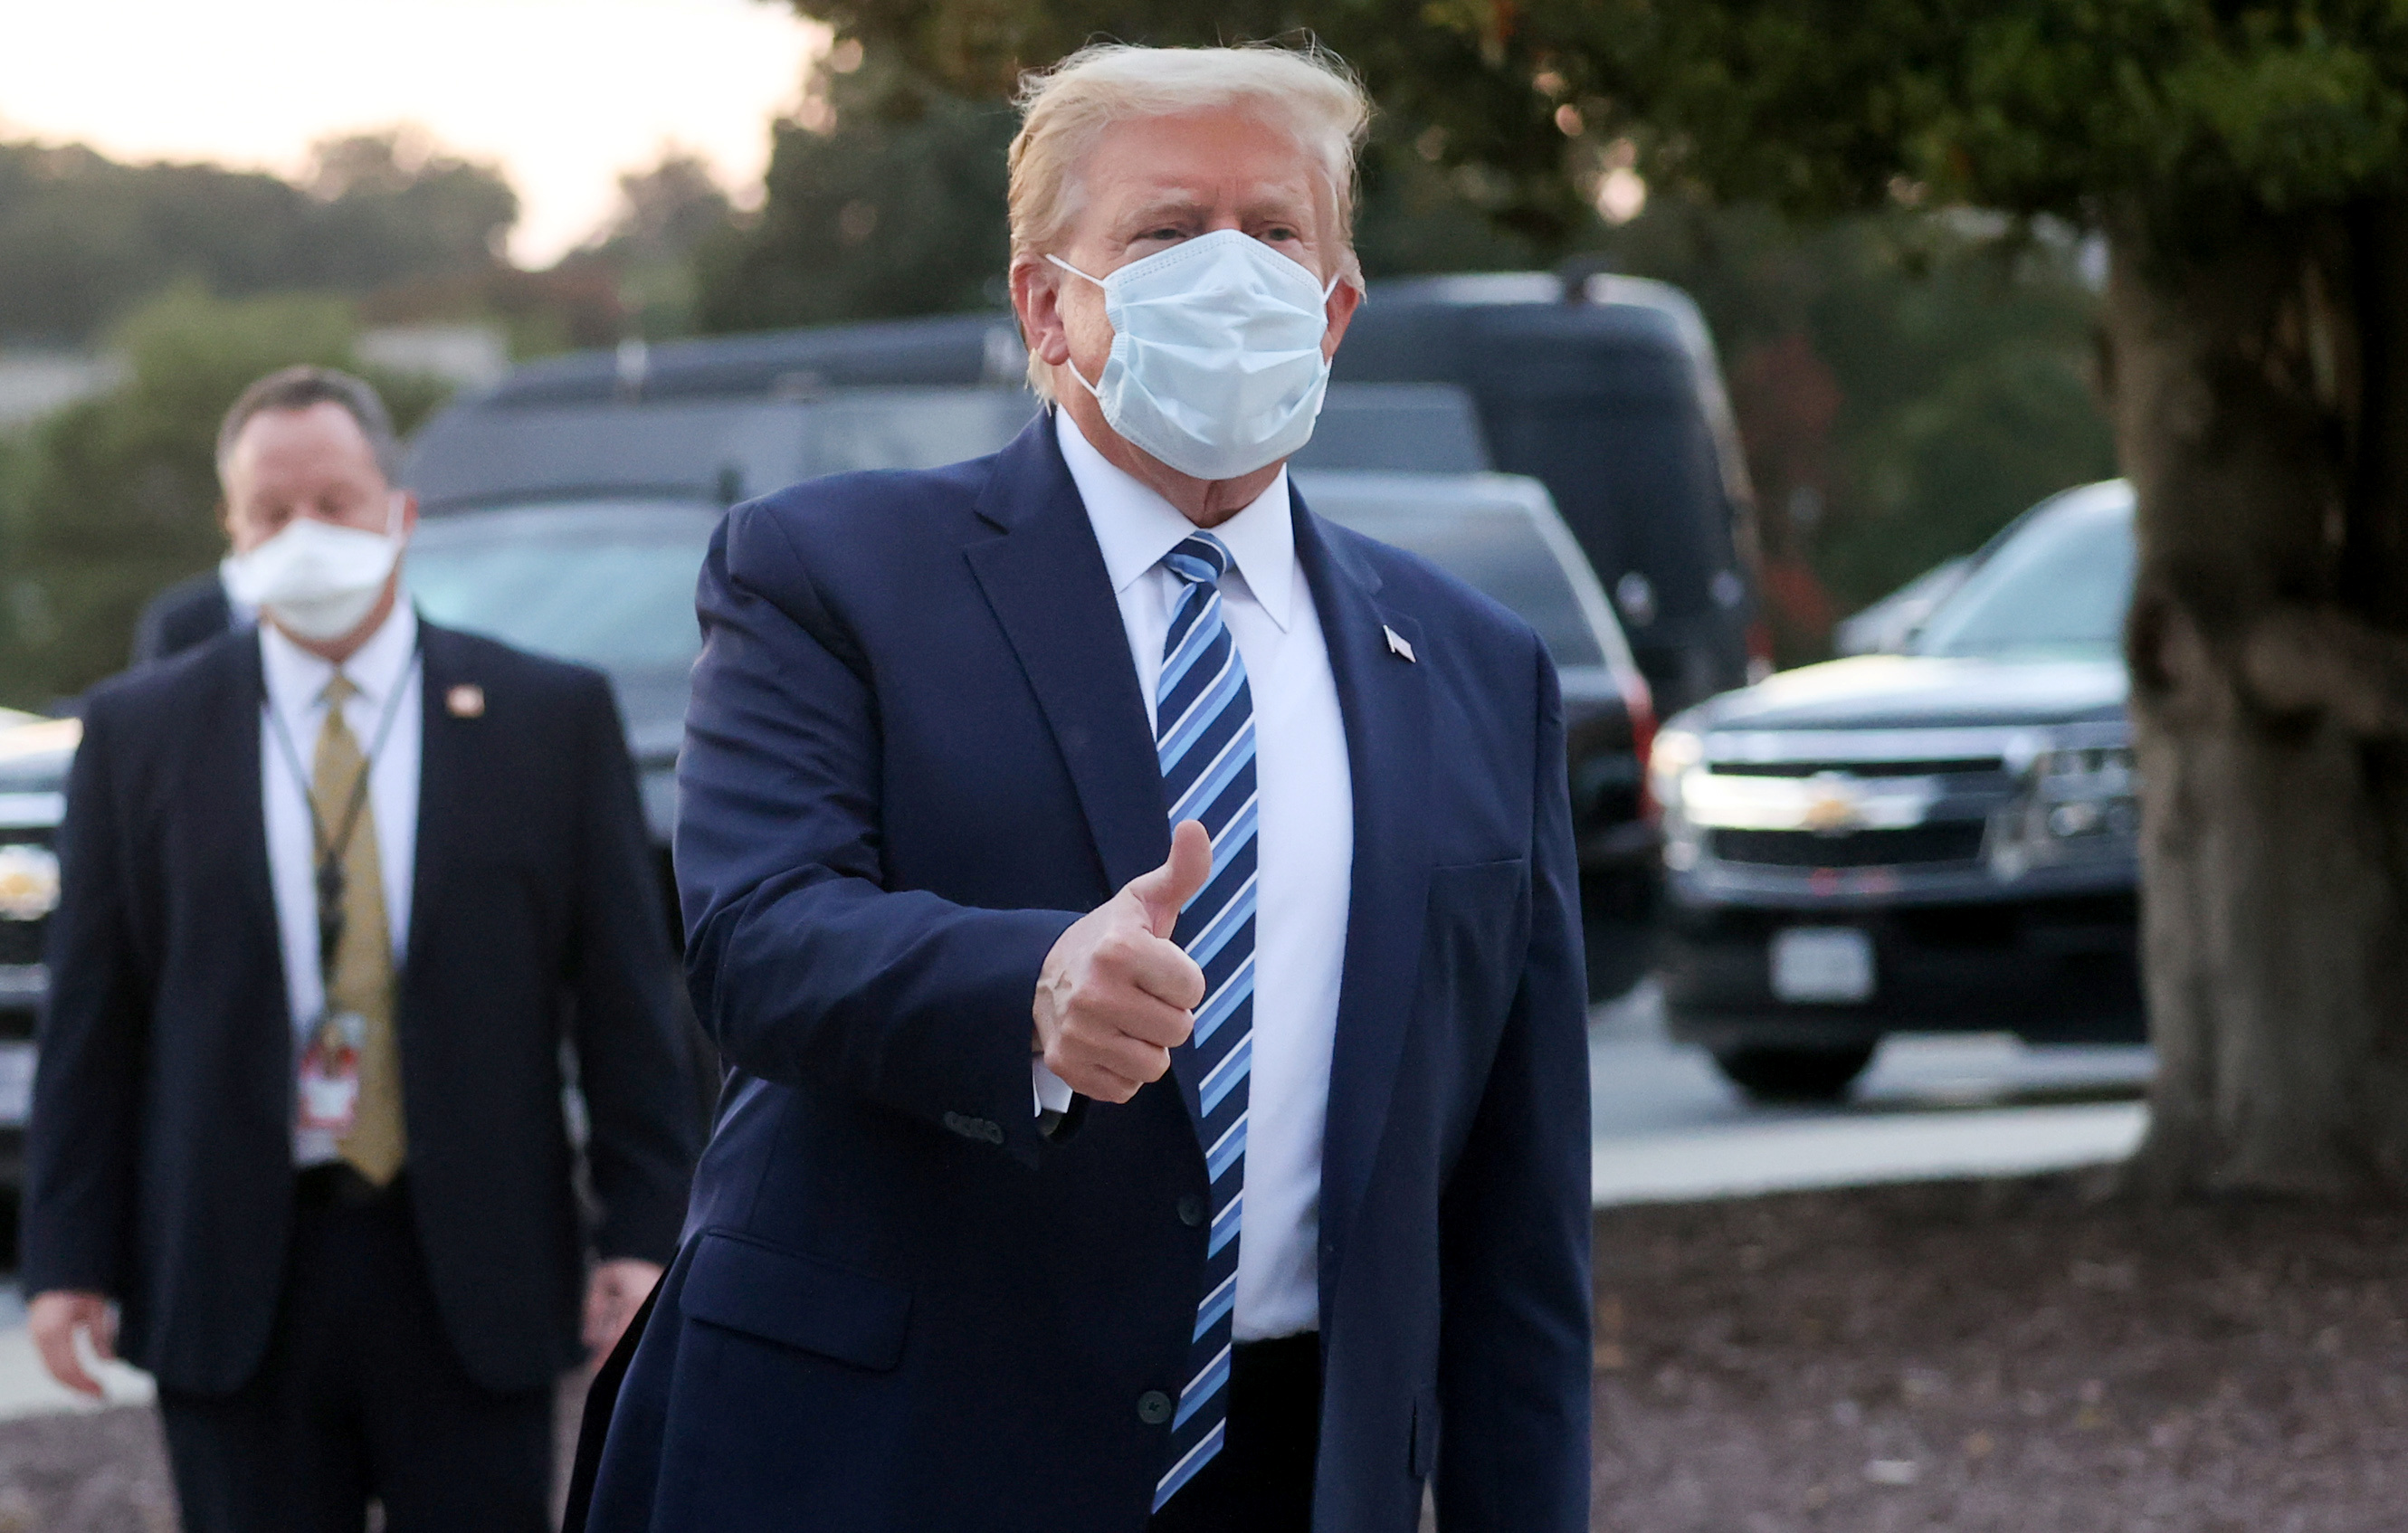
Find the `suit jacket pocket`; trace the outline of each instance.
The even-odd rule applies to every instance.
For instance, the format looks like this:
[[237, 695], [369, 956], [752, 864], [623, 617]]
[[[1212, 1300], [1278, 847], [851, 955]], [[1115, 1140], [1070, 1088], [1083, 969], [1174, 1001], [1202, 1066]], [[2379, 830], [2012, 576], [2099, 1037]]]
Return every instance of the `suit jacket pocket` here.
[[731, 1232], [712, 1230], [702, 1233], [678, 1302], [681, 1311], [689, 1318], [877, 1371], [892, 1370], [900, 1359], [910, 1307], [909, 1291], [888, 1282], [844, 1268], [812, 1255], [770, 1246]]

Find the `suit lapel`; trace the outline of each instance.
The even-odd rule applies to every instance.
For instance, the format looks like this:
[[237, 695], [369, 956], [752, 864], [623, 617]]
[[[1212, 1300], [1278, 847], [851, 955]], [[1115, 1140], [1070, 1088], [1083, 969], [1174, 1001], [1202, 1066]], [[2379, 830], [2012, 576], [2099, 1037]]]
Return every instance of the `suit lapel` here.
[[1006, 536], [968, 546], [968, 560], [1035, 694], [1073, 781], [1109, 891], [1161, 864], [1168, 850], [1168, 812], [1149, 725], [1111, 581], [1082, 500], [1059, 452], [1050, 414], [1041, 414], [1003, 452], [978, 509]]
[[194, 780], [201, 789], [188, 799], [194, 806], [240, 805], [231, 820], [242, 909], [255, 914], [246, 936], [260, 963], [278, 978], [279, 1017], [289, 1016], [290, 1003], [285, 983], [281, 935], [266, 843], [262, 736], [265, 695], [259, 638], [253, 629], [218, 638], [223, 653], [210, 662], [218, 674], [219, 702], [205, 710], [206, 724], [197, 742]]
[[[1329, 538], [1298, 496], [1295, 505], [1296, 544], [1323, 626], [1347, 739], [1354, 828], [1349, 910], [1322, 1166], [1323, 1224], [1329, 1250], [1342, 1254], [1347, 1228], [1364, 1190], [1385, 1123], [1417, 979], [1428, 881], [1426, 817], [1430, 793], [1429, 698], [1424, 666], [1406, 662], [1388, 646], [1389, 627], [1418, 650], [1423, 636], [1413, 618], [1380, 601], [1378, 574]], [[1325, 1314], [1335, 1264], [1333, 1259], [1321, 1267]]]
[[443, 702], [453, 686], [479, 680], [465, 673], [458, 636], [420, 618], [422, 746], [409, 925], [401, 980], [403, 996], [409, 996], [417, 981], [417, 955], [426, 948], [422, 936], [443, 909], [441, 884], [460, 864], [465, 829], [459, 815], [439, 812], [439, 806], [462, 801], [474, 774], [466, 722], [453, 716]]

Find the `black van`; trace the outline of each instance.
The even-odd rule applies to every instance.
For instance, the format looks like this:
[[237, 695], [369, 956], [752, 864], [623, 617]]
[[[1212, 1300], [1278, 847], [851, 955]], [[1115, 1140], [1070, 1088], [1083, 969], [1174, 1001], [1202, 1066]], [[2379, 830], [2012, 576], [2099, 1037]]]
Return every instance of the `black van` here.
[[1697, 307], [1681, 290], [1657, 281], [1604, 275], [1572, 280], [1535, 272], [1437, 277], [1375, 284], [1353, 322], [1333, 370], [1334, 382], [1454, 382], [1473, 399], [1495, 467], [1542, 480], [1609, 593], [1662, 716], [1770, 672], [1770, 638], [1756, 620], [1753, 495], [1713, 347]]

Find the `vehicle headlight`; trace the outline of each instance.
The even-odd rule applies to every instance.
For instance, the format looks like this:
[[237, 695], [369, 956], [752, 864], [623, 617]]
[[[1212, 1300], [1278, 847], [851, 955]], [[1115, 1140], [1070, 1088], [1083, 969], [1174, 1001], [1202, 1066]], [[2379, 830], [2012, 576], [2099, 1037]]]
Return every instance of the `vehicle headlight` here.
[[1703, 742], [1699, 736], [1687, 730], [1667, 729], [1657, 734], [1650, 754], [1649, 768], [1652, 788], [1659, 804], [1671, 808], [1679, 803], [1678, 790], [1683, 778], [1703, 760]]
[[2129, 745], [2086, 746], [2047, 748], [2035, 756], [2025, 775], [2024, 790], [1992, 827], [1990, 861], [2000, 877], [2014, 879], [2032, 867], [2121, 849], [2138, 830], [2140, 778]]
[[1678, 871], [1694, 866], [1699, 853], [1698, 838], [1684, 813], [1684, 789], [1686, 779], [1700, 767], [1704, 755], [1703, 740], [1697, 733], [1673, 727], [1658, 731], [1650, 753], [1648, 767], [1650, 792], [1661, 813], [1666, 864]]

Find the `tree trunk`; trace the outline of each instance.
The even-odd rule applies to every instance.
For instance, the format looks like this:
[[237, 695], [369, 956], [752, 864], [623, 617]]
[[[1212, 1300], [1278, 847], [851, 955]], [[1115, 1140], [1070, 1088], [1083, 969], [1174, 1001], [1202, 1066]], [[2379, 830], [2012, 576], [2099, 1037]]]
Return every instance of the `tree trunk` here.
[[2122, 461], [2138, 493], [2140, 570], [2128, 636], [2136, 744], [2143, 782], [2143, 950], [2152, 1037], [2159, 1055], [2150, 1133], [2132, 1173], [2147, 1188], [2398, 1197], [2408, 1193], [2408, 207], [2392, 204], [2231, 227], [2209, 242], [2132, 218], [2116, 229], [2102, 365]]

